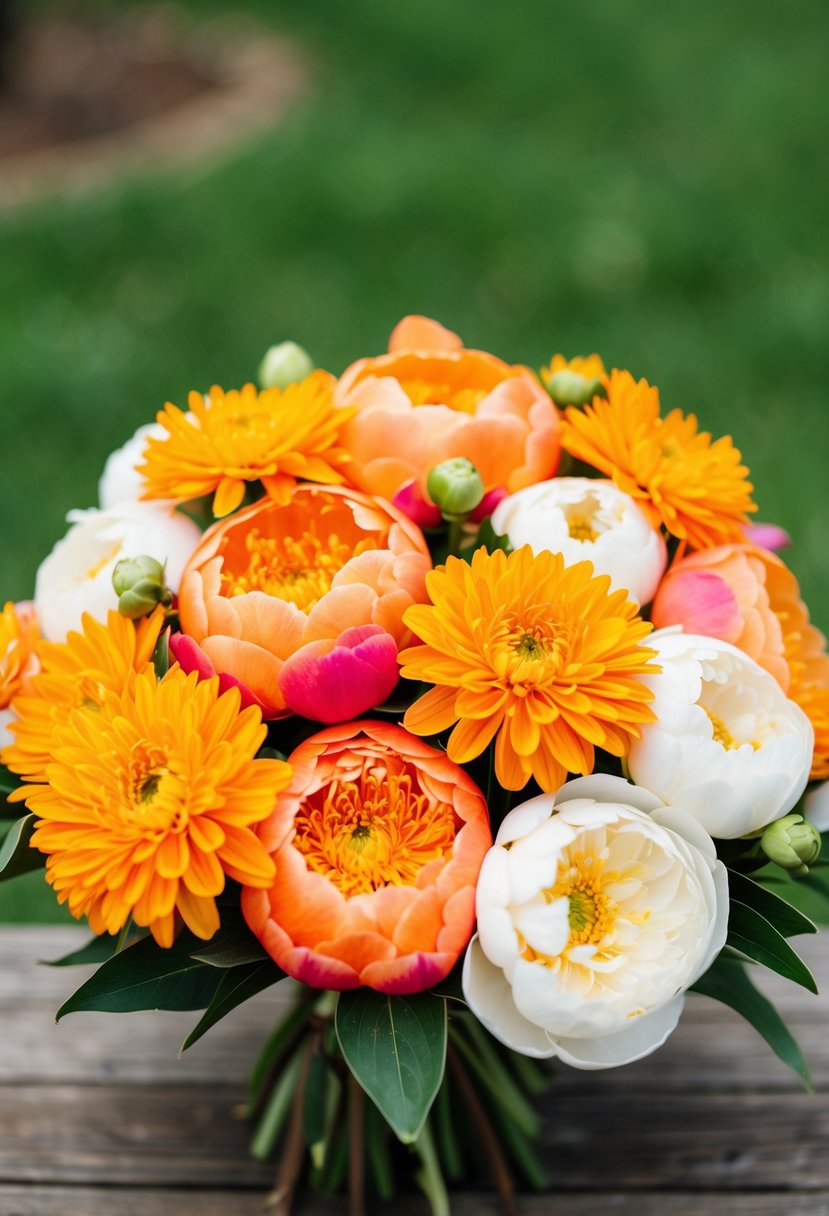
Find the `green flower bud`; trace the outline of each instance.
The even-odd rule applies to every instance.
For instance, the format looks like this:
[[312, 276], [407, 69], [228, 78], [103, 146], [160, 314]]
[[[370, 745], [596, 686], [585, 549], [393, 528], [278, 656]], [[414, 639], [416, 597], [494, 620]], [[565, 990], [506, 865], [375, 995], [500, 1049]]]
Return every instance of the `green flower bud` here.
[[147, 555], [121, 559], [113, 569], [112, 580], [113, 587], [118, 597], [118, 609], [121, 614], [131, 619], [138, 619], [152, 612], [159, 603], [169, 605], [173, 599], [164, 582], [164, 566], [155, 559]]
[[821, 836], [818, 830], [799, 814], [789, 814], [767, 826], [763, 832], [760, 840], [761, 848], [769, 859], [785, 869], [793, 872], [793, 876], [802, 877], [808, 873], [809, 866], [816, 861], [821, 849]]
[[439, 509], [444, 518], [450, 521], [462, 520], [479, 505], [484, 496], [484, 484], [478, 471], [470, 461], [463, 457], [455, 457], [444, 461], [433, 468], [427, 477], [427, 491], [430, 499]]
[[569, 369], [563, 369], [558, 371], [545, 381], [548, 392], [556, 404], [562, 408], [568, 406], [581, 407], [590, 403], [596, 395], [606, 396], [605, 390], [600, 377], [587, 378], [579, 373]]
[[260, 364], [259, 373], [259, 381], [263, 389], [274, 388], [284, 389], [290, 384], [303, 380], [314, 371], [314, 364], [310, 356], [303, 348], [293, 341], [286, 341], [269, 348]]

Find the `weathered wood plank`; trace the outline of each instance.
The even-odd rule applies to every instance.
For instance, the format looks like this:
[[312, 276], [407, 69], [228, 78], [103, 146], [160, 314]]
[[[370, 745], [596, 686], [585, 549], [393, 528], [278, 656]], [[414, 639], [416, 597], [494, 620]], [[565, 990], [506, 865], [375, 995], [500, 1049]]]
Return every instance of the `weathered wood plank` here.
[[[199, 1017], [198, 1013], [75, 1014], [55, 1026], [54, 1013], [61, 1001], [90, 973], [86, 968], [46, 968], [34, 964], [38, 957], [56, 957], [86, 940], [86, 932], [71, 928], [37, 927], [0, 931], [0, 1084], [147, 1082], [164, 1078], [186, 1085], [238, 1084], [247, 1074], [258, 1051], [290, 997], [287, 984], [279, 985], [240, 1007], [180, 1059], [175, 1058], [182, 1041]], [[691, 996], [678, 1029], [660, 1052], [623, 1069], [584, 1074], [561, 1068], [558, 1093], [622, 1092], [799, 1091], [799, 1080], [775, 1058], [757, 1034], [735, 1014], [708, 999]], [[757, 980], [779, 1006], [803, 1046], [818, 1088], [829, 1088], [829, 1038], [824, 1029], [829, 1022], [829, 935], [801, 940], [799, 945], [826, 990], [819, 998], [756, 968]]]
[[[549, 1168], [553, 1190], [598, 1191], [644, 1190], [652, 1187], [690, 1191], [761, 1189], [829, 1190], [829, 1162], [824, 1147], [829, 1141], [829, 1097], [802, 1098], [794, 1095], [625, 1095], [617, 1091], [601, 1096], [572, 1094], [564, 1101], [554, 1093], [545, 1104], [541, 1151]], [[247, 1160], [247, 1128], [231, 1115], [241, 1095], [231, 1088], [196, 1091], [168, 1085], [115, 1086], [0, 1087], [0, 1182], [104, 1183], [110, 1186], [207, 1186], [247, 1189], [268, 1186], [273, 1168]]]
[[[265, 1213], [262, 1196], [229, 1191], [133, 1189], [113, 1191], [100, 1189], [0, 1186], [0, 1216], [138, 1216], [259, 1216]], [[673, 1192], [669, 1194], [638, 1193], [591, 1195], [526, 1196], [519, 1199], [519, 1216], [616, 1216], [664, 1216], [667, 1208], [676, 1216], [736, 1216], [825, 1216], [829, 1216], [829, 1194], [794, 1195], [786, 1194], [706, 1194], [702, 1209], [699, 1196]], [[452, 1216], [502, 1216], [496, 1201], [488, 1195], [452, 1193]], [[305, 1196], [298, 1202], [296, 1216], [343, 1216], [346, 1204], [339, 1198]], [[428, 1216], [428, 1204], [419, 1196], [404, 1196], [390, 1204], [376, 1206], [377, 1213], [394, 1212], [396, 1216]]]

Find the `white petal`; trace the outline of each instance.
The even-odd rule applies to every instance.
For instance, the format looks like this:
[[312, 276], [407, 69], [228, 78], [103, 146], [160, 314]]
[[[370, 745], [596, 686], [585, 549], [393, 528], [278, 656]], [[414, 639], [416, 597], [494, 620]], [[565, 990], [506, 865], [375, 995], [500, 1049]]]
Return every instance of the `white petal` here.
[[829, 830], [829, 781], [825, 781], [807, 793], [804, 804], [804, 816], [815, 827], [822, 832]]
[[579, 777], [567, 782], [558, 792], [555, 797], [556, 807], [576, 798], [583, 799], [593, 799], [598, 802], [615, 803], [634, 807], [645, 812], [650, 812], [662, 805], [659, 798], [646, 789], [634, 785], [621, 777], [605, 774], [595, 773], [589, 776]]
[[682, 1011], [684, 1000], [683, 996], [678, 996], [653, 1012], [633, 1018], [621, 1031], [589, 1038], [559, 1038], [555, 1040], [555, 1053], [563, 1062], [580, 1069], [594, 1070], [624, 1065], [647, 1056], [663, 1044], [676, 1026]]
[[489, 962], [481, 949], [476, 935], [472, 940], [465, 955], [462, 980], [464, 996], [472, 1011], [490, 1033], [508, 1047], [522, 1054], [538, 1058], [551, 1057], [555, 1051], [544, 1031], [527, 1020], [518, 1012], [512, 997], [512, 991], [502, 971]]
[[542, 794], [516, 807], [506, 815], [497, 833], [495, 844], [502, 845], [515, 841], [526, 835], [551, 816], [554, 805], [554, 797], [549, 794]]
[[[554, 957], [558, 956], [566, 946], [570, 935], [569, 916], [569, 900], [561, 897], [548, 903], [542, 895], [534, 902], [513, 910], [512, 922], [529, 947], [539, 953]], [[487, 951], [488, 956], [496, 961], [489, 950]]]

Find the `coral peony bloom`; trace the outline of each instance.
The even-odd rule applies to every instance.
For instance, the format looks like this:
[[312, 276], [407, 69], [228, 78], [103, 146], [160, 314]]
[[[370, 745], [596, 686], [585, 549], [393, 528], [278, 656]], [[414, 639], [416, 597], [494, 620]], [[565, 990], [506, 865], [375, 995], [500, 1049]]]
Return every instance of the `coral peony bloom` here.
[[273, 880], [273, 864], [251, 826], [271, 813], [276, 795], [288, 782], [292, 771], [282, 760], [254, 759], [267, 734], [257, 707], [240, 711], [237, 690], [219, 695], [218, 681], [201, 681], [173, 667], [160, 683], [152, 672], [141, 672], [121, 694], [106, 692], [99, 707], [77, 710], [55, 733], [46, 784], [27, 787], [25, 801], [38, 820], [31, 844], [48, 855], [46, 878], [75, 917], [87, 916], [94, 933], [117, 933], [130, 919], [149, 928], [159, 945], [169, 947], [173, 941], [176, 912], [195, 935], [208, 940], [220, 927], [215, 899], [224, 889], [226, 876], [250, 886], [268, 886]]
[[629, 372], [614, 370], [607, 381], [607, 399], [596, 398], [583, 410], [572, 408], [566, 410], [561, 444], [568, 452], [599, 470], [640, 503], [655, 527], [660, 524], [694, 550], [743, 539], [747, 513], [755, 510], [747, 471], [729, 435], [712, 442], [709, 433], [698, 433], [696, 417], [675, 410], [661, 419], [658, 390], [643, 380], [635, 381]]
[[136, 672], [153, 671], [152, 658], [165, 618], [164, 608], [159, 607], [151, 616], [135, 623], [112, 610], [105, 625], [86, 615], [82, 619], [83, 632], [70, 631], [65, 642], [57, 643], [40, 640], [36, 648], [39, 670], [12, 703], [15, 720], [10, 726], [15, 740], [2, 750], [0, 760], [12, 771], [30, 781], [46, 781], [45, 769], [50, 760], [54, 731], [65, 723], [76, 708], [100, 708], [106, 692], [121, 694]]
[[528, 543], [535, 554], [545, 550], [560, 552], [568, 564], [584, 560], [592, 561], [596, 574], [608, 574], [614, 590], [624, 589], [631, 601], [644, 605], [652, 599], [664, 571], [667, 557], [664, 539], [634, 500], [609, 481], [584, 478], [557, 478], [527, 488], [503, 500], [492, 514], [492, 526], [497, 535], [506, 535], [513, 549]]
[[215, 385], [206, 398], [194, 391], [189, 398], [190, 414], [186, 414], [169, 402], [156, 418], [167, 433], [163, 439], [150, 437], [145, 448], [145, 460], [138, 470], [144, 478], [144, 498], [160, 498], [184, 502], [213, 493], [213, 513], [221, 518], [241, 506], [249, 482], [261, 481], [268, 495], [284, 506], [298, 478], [334, 485], [345, 481], [341, 469], [348, 459], [339, 444], [340, 429], [346, 418], [332, 404], [333, 377], [319, 370], [303, 381], [283, 389], [271, 388], [258, 392], [253, 384], [226, 392]]
[[17, 715], [11, 708], [12, 699], [30, 686], [32, 678], [38, 669], [35, 647], [40, 635], [36, 613], [32, 604], [7, 602], [0, 614], [0, 748], [10, 743], [13, 737], [7, 728]]
[[557, 1057], [577, 1068], [594, 1069], [623, 1065], [647, 1055], [661, 1045], [678, 1023], [686, 990], [708, 968], [726, 941], [728, 910], [727, 876], [710, 838], [689, 815], [615, 776], [595, 775], [569, 782], [556, 794], [538, 796], [507, 815], [484, 862], [477, 889], [478, 934], [465, 955], [463, 991], [473, 1012], [494, 1036], [514, 1050], [533, 1057]]
[[793, 808], [807, 786], [815, 733], [805, 713], [785, 695], [776, 680], [742, 651], [719, 639], [664, 629], [650, 636], [662, 671], [645, 679], [654, 692], [653, 709], [657, 719], [642, 728], [641, 737], [632, 744], [627, 763], [632, 779], [669, 804], [680, 806], [693, 815], [713, 838], [733, 839], [758, 831]]
[[341, 991], [362, 985], [392, 994], [416, 993], [445, 978], [469, 940], [474, 926], [475, 882], [491, 838], [484, 796], [460, 767], [398, 726], [364, 720], [330, 728], [302, 743], [288, 759], [295, 772], [290, 787], [278, 796], [274, 813], [257, 831], [276, 864], [276, 879], [269, 890], [244, 889], [241, 904], [247, 923], [281, 968], [304, 984]]
[[355, 409], [343, 428], [342, 443], [353, 458], [347, 476], [362, 490], [391, 499], [413, 478], [425, 496], [427, 475], [434, 466], [451, 457], [464, 456], [476, 466], [488, 490], [503, 486], [511, 492], [555, 474], [559, 457], [559, 421], [557, 411], [536, 378], [525, 367], [509, 365], [487, 353], [464, 349], [458, 337], [427, 318], [406, 317], [394, 331], [388, 355], [360, 360], [345, 371], [335, 391], [335, 402]]
[[293, 709], [279, 685], [283, 663], [311, 643], [336, 642], [346, 630], [373, 624], [389, 633], [398, 647], [411, 637], [402, 619], [406, 608], [425, 599], [425, 575], [432, 565], [423, 536], [414, 524], [392, 506], [349, 489], [306, 485], [295, 487], [286, 507], [266, 499], [208, 529], [192, 557], [181, 582], [179, 609], [182, 629], [199, 645], [216, 672], [232, 675], [252, 693], [268, 718], [278, 716]]
[[568, 772], [590, 773], [594, 763], [594, 745], [622, 757], [642, 724], [654, 720], [648, 704], [652, 695], [641, 677], [656, 670], [649, 661], [654, 652], [641, 645], [652, 627], [641, 619], [624, 591], [610, 592], [609, 576], [595, 576], [589, 561], [566, 567], [562, 555], [544, 552], [534, 557], [528, 545], [510, 555], [478, 549], [470, 564], [453, 557], [427, 577], [431, 605], [409, 608], [404, 620], [424, 642], [401, 653], [402, 676], [435, 685], [408, 709], [403, 725], [420, 735], [436, 734], [455, 725], [447, 745], [448, 755], [459, 764], [479, 756], [496, 735], [495, 770], [500, 784], [508, 789], [522, 789], [532, 776], [545, 791], [558, 788]]
[[746, 544], [719, 547], [692, 555], [675, 564], [664, 579], [652, 607], [652, 620], [657, 628], [680, 624], [687, 632], [716, 637], [737, 646], [773, 675], [786, 693], [804, 710], [816, 731], [812, 778], [829, 777], [829, 659], [823, 634], [811, 624], [795, 576], [778, 557], [762, 548]]
[[80, 627], [83, 614], [87, 613], [103, 622], [109, 610], [117, 607], [118, 597], [113, 588], [112, 574], [120, 559], [148, 555], [164, 566], [166, 584], [175, 594], [185, 564], [200, 539], [201, 531], [192, 521], [169, 504], [125, 501], [107, 510], [73, 510], [66, 516], [72, 525], [38, 568], [35, 587], [35, 600], [43, 636], [52, 641], [63, 641], [70, 631]]

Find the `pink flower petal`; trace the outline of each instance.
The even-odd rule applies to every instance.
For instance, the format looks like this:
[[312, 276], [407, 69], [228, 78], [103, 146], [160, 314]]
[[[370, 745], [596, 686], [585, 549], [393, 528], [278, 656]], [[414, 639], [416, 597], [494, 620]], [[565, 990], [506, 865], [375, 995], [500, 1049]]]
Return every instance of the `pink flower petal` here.
[[693, 570], [685, 570], [667, 576], [663, 581], [652, 604], [651, 619], [657, 629], [673, 625], [682, 625], [687, 631], [732, 641], [738, 636], [742, 627], [742, 617], [736, 597], [726, 581], [717, 574]]
[[308, 643], [297, 651], [282, 666], [279, 676], [280, 691], [288, 706], [295, 712], [310, 719], [327, 723], [347, 721], [385, 701], [396, 685], [398, 677], [397, 647], [393, 637], [379, 626], [366, 625], [347, 629], [334, 641], [323, 639]]
[[773, 552], [791, 546], [791, 538], [785, 530], [777, 525], [769, 523], [758, 523], [745, 526], [746, 541], [759, 547]]
[[508, 496], [509, 492], [505, 486], [498, 486], [487, 492], [479, 504], [470, 514], [470, 519], [472, 522], [479, 523], [492, 514], [500, 502]]
[[404, 513], [421, 528], [434, 528], [439, 526], [442, 520], [441, 511], [423, 495], [419, 487], [417, 480], [413, 478], [403, 483], [393, 497], [392, 504]]
[[172, 657], [186, 673], [197, 671], [200, 679], [207, 679], [218, 675], [220, 694], [235, 686], [240, 692], [242, 709], [255, 705], [262, 705], [247, 686], [231, 674], [224, 672], [218, 672], [207, 654], [191, 637], [182, 633], [173, 633], [169, 640], [169, 648]]

